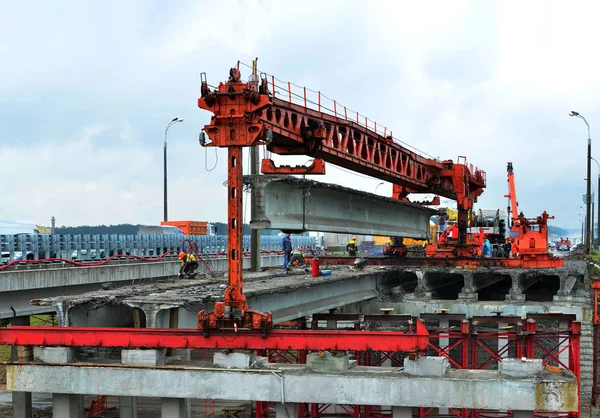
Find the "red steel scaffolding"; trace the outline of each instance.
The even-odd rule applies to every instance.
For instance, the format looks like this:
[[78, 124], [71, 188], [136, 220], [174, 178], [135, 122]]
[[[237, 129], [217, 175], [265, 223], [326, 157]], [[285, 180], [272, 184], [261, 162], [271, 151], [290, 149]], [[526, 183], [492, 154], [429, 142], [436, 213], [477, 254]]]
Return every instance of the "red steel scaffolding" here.
[[[580, 339], [581, 325], [572, 314], [529, 314], [525, 320], [514, 316], [481, 316], [468, 319], [462, 314], [422, 314], [420, 318], [429, 325], [430, 341], [425, 353], [446, 357], [454, 369], [495, 369], [504, 358], [518, 358], [522, 357], [542, 359], [544, 366], [551, 370], [565, 369], [571, 371], [580, 381]], [[391, 418], [392, 411], [377, 405], [355, 405], [303, 404], [298, 407], [298, 418], [350, 417], [355, 418]], [[343, 321], [350, 324], [356, 330], [369, 330], [369, 324], [375, 322], [381, 327], [399, 326], [410, 331], [415, 321], [406, 315], [366, 315], [361, 318], [356, 314], [313, 315], [312, 330], [318, 329], [318, 321]], [[417, 418], [434, 417], [485, 418], [507, 417], [512, 416], [512, 411], [469, 410], [449, 408], [447, 412], [432, 408], [413, 408], [413, 416]], [[365, 350], [349, 352], [351, 356], [362, 366], [375, 366], [402, 367], [406, 352]], [[306, 350], [294, 351], [272, 351], [268, 353], [270, 362], [306, 363]], [[256, 418], [266, 418], [274, 416], [274, 403], [256, 402]], [[533, 415], [540, 418], [565, 417], [579, 418], [579, 413], [556, 413], [540, 412]], [[443, 321], [450, 327], [442, 327], [433, 323]], [[267, 354], [263, 350], [259, 355]]]

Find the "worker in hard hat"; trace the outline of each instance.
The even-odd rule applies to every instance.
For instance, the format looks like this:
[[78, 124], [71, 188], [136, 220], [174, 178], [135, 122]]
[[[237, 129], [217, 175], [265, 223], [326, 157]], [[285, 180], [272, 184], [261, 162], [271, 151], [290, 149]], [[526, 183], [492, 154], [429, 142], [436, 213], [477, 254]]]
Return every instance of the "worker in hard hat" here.
[[487, 237], [482, 245], [482, 249], [481, 253], [482, 257], [486, 258], [490, 258], [491, 257], [492, 249], [490, 242], [488, 238]]
[[347, 247], [347, 249], [349, 256], [354, 257], [356, 257], [357, 248], [358, 248], [357, 242], [356, 240], [356, 236], [352, 236], [352, 239], [348, 242]]
[[195, 271], [199, 266], [198, 262], [193, 254], [187, 254], [184, 252], [180, 252], [179, 257], [181, 265], [178, 277], [181, 278], [185, 275], [193, 279], [196, 275]]
[[285, 233], [282, 237], [281, 244], [282, 250], [284, 253], [283, 269], [287, 272], [289, 268], [289, 264], [291, 260], [291, 254], [293, 249], [291, 240], [290, 233]]

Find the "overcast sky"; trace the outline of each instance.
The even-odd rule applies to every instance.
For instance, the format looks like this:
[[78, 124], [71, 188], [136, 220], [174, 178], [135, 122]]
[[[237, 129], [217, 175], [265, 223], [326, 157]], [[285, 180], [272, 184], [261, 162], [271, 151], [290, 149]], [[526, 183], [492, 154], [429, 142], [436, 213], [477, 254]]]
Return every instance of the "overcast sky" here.
[[[488, 187], [476, 206], [483, 208], [506, 207], [506, 161], [514, 162], [519, 204], [527, 216], [536, 216], [545, 209], [556, 216], [555, 225], [578, 228], [586, 173], [586, 128], [583, 121], [567, 116], [571, 109], [581, 112], [592, 126], [593, 155], [600, 160], [600, 142], [594, 140], [600, 108], [600, 60], [598, 53], [600, 2], [528, 1], [321, 1], [243, 0], [161, 2], [145, 0], [91, 2], [69, 1], [0, 1], [0, 191], [0, 219], [28, 221], [48, 225], [54, 215], [58, 225], [133, 223], [156, 224], [162, 220], [163, 141], [166, 124], [175, 116], [186, 119], [169, 130], [169, 218], [224, 221], [226, 209], [224, 150], [220, 150], [216, 169], [214, 148], [206, 151], [198, 145], [198, 134], [211, 115], [197, 108], [200, 72], [206, 72], [211, 84], [226, 80], [229, 68], [239, 60], [248, 63], [258, 56], [260, 70], [319, 91], [394, 131], [396, 137], [436, 157], [455, 160], [460, 154], [487, 172]], [[353, 175], [330, 166], [324, 180], [374, 192], [380, 181]], [[376, 192], [391, 195], [391, 184], [384, 184]], [[599, 173], [593, 163], [594, 190]], [[242, 67], [244, 80], [249, 71]]]

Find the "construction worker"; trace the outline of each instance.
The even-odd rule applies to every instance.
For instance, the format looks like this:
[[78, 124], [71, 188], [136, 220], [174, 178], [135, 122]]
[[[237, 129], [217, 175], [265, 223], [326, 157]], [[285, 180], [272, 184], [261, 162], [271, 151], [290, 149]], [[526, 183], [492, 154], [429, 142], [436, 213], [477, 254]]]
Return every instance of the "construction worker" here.
[[506, 258], [510, 258], [510, 256], [512, 248], [512, 244], [509, 237], [508, 239], [507, 237], [505, 244], [503, 245], [504, 257]]
[[347, 247], [347, 249], [349, 256], [354, 257], [356, 257], [357, 247], [358, 249], [356, 238], [356, 236], [352, 236], [352, 239], [348, 242]]
[[490, 242], [488, 238], [487, 237], [482, 245], [482, 249], [481, 253], [482, 257], [486, 258], [490, 258], [492, 250]]
[[518, 254], [518, 242], [517, 240], [513, 238], [512, 240], [511, 249], [511, 254], [513, 258], [517, 258]]
[[306, 266], [302, 251], [301, 252], [300, 247], [297, 247], [299, 248], [293, 250], [290, 255], [290, 259], [288, 265], [288, 270], [290, 270], [293, 266], [302, 267]]
[[193, 254], [187, 254], [184, 252], [180, 252], [179, 257], [181, 265], [178, 277], [181, 278], [185, 275], [188, 275], [188, 277], [192, 278], [196, 276], [195, 270], [200, 266], [198, 262]]
[[282, 237], [281, 244], [282, 250], [284, 253], [284, 258], [283, 267], [284, 271], [288, 272], [288, 264], [290, 263], [292, 250], [293, 250], [292, 244], [290, 236], [290, 233], [285, 233]]

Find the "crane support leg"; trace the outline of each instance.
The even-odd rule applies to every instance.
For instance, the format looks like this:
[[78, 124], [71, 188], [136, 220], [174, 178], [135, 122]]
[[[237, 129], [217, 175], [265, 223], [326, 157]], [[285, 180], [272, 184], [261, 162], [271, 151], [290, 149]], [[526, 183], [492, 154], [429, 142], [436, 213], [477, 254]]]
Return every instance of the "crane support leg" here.
[[243, 284], [242, 251], [243, 219], [243, 208], [242, 201], [243, 197], [242, 188], [243, 173], [242, 164], [243, 159], [242, 154], [242, 147], [236, 146], [228, 147], [228, 233], [229, 237], [228, 242], [228, 277], [230, 278], [229, 285], [225, 291], [224, 300], [234, 310], [244, 310], [246, 299], [242, 291]]

